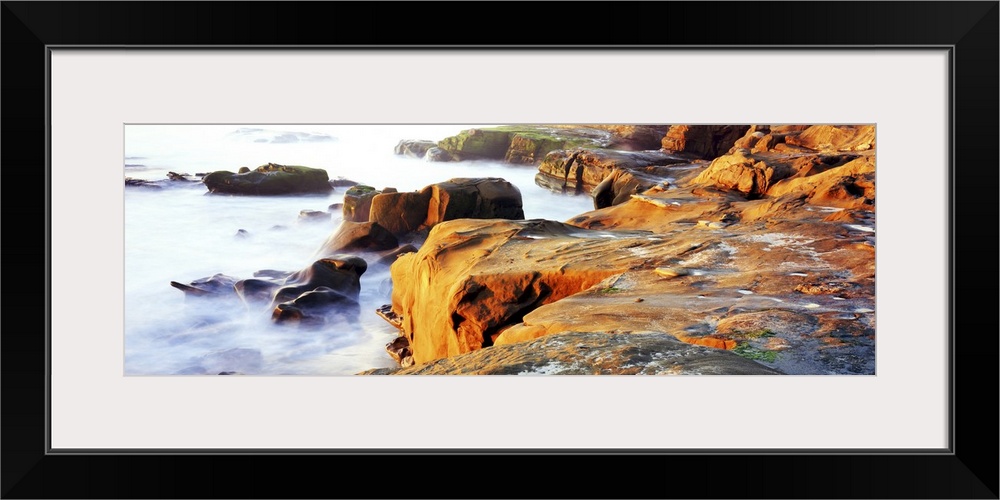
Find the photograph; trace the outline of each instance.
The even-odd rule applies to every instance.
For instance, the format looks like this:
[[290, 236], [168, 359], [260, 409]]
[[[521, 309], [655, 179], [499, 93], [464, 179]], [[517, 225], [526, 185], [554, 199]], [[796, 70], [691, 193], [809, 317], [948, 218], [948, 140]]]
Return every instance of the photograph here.
[[554, 123], [456, 124], [124, 124], [124, 374], [132, 375], [876, 375], [876, 126], [872, 124], [576, 124]]
[[[547, 18], [544, 9], [434, 10], [427, 5], [356, 2], [3, 2], [3, 161], [8, 189], [7, 217], [8, 322], [3, 341], [3, 434], [0, 498], [310, 498], [315, 497], [556, 498], [998, 498], [997, 442], [980, 436], [997, 424], [996, 389], [997, 317], [968, 305], [997, 299], [989, 277], [995, 257], [997, 185], [1000, 2], [659, 2], [561, 10]], [[542, 474], [559, 461], [577, 474], [543, 483], [501, 479], [511, 463], [522, 476]]]

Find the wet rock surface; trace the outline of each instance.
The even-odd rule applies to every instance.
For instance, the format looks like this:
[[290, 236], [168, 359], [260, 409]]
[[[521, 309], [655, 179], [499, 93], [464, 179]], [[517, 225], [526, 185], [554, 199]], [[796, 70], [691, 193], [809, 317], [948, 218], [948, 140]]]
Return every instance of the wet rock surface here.
[[492, 347], [407, 368], [370, 370], [363, 373], [370, 375], [657, 375], [775, 375], [779, 372], [729, 352], [683, 343], [666, 334], [658, 332], [640, 332], [629, 334], [615, 334], [584, 332], [568, 332], [543, 337], [527, 342]]
[[476, 159], [489, 159], [518, 164], [535, 164], [550, 151], [578, 147], [595, 148], [607, 146], [610, 142], [612, 136], [611, 132], [583, 126], [570, 127], [526, 125], [468, 129], [454, 136], [443, 139], [437, 143], [437, 147], [447, 154], [448, 159], [454, 161]]
[[139, 188], [154, 189], [201, 186], [202, 181], [202, 177], [207, 174], [202, 173], [194, 174], [171, 172], [167, 173], [166, 179], [150, 180], [125, 177], [125, 186], [128, 188]]
[[668, 151], [689, 153], [701, 158], [714, 159], [730, 149], [738, 138], [747, 133], [751, 125], [673, 125], [667, 132], [661, 142], [662, 149]]
[[[360, 278], [368, 268], [367, 262], [358, 255], [338, 254], [316, 260], [312, 265], [297, 272], [284, 272], [272, 270], [257, 271], [254, 278], [239, 279], [221, 273], [186, 284], [171, 281], [170, 285], [182, 291], [189, 297], [238, 300], [242, 307], [272, 311], [271, 319], [276, 323], [289, 324], [312, 327], [320, 327], [332, 322], [340, 321], [355, 322], [359, 313]], [[231, 302], [218, 307], [237, 307], [237, 302]]]
[[398, 237], [404, 238], [413, 233], [428, 230], [435, 225], [445, 221], [463, 218], [486, 219], [502, 218], [509, 219], [520, 219], [524, 217], [521, 193], [517, 187], [502, 178], [454, 178], [447, 181], [430, 185], [417, 192], [395, 193], [382, 192], [372, 199], [369, 219]]
[[609, 276], [623, 272], [636, 264], [635, 255], [661, 252], [667, 243], [645, 231], [615, 232], [583, 229], [559, 222], [542, 220], [513, 221], [461, 219], [440, 224], [434, 228], [418, 252], [402, 256], [392, 265], [393, 289], [392, 301], [393, 311], [402, 318], [403, 333], [409, 340], [418, 363], [490, 346], [502, 330], [536, 308], [583, 291]]
[[375, 189], [374, 187], [361, 184], [358, 184], [351, 187], [345, 192], [344, 199], [342, 206], [342, 220], [350, 222], [365, 222], [369, 221], [372, 201], [376, 195], [381, 194], [382, 191]]
[[326, 193], [332, 190], [326, 170], [300, 166], [289, 166], [269, 163], [252, 170], [248, 169], [240, 173], [235, 173], [227, 171], [216, 171], [209, 173], [203, 177], [202, 181], [211, 193], [246, 195], [280, 195], [300, 193]]
[[437, 142], [425, 140], [401, 140], [394, 149], [394, 153], [398, 155], [403, 155], [415, 158], [423, 158], [429, 149], [437, 147]]
[[[553, 150], [541, 163], [539, 176], [554, 180], [561, 190], [572, 184], [592, 190], [597, 209], [565, 221], [454, 221], [435, 225], [418, 252], [402, 256], [392, 267], [393, 282], [391, 312], [412, 350], [415, 366], [395, 373], [500, 373], [504, 370], [475, 365], [503, 346], [523, 346], [545, 337], [574, 333], [616, 338], [653, 330], [688, 345], [723, 352], [761, 367], [788, 374], [875, 374], [875, 328], [874, 305], [875, 205], [873, 131], [863, 126], [740, 125], [727, 128], [670, 128], [662, 139], [671, 151]], [[447, 364], [456, 359], [478, 360], [462, 367]]]
[[[536, 184], [561, 192], [573, 192], [577, 193], [588, 192], [598, 186], [608, 177], [619, 171], [651, 174], [659, 178], [658, 168], [666, 165], [683, 164], [690, 161], [690, 157], [658, 151], [644, 151], [640, 152], [605, 150], [561, 150], [551, 152], [543, 159], [538, 168], [539, 173], [536, 177]], [[669, 177], [668, 173], [663, 172], [663, 177]]]
[[[450, 161], [489, 159], [509, 163], [538, 165], [537, 183], [558, 191], [592, 194], [595, 209], [564, 221], [524, 220], [520, 190], [502, 178], [453, 178], [410, 193], [358, 184], [344, 194], [343, 221], [319, 248], [312, 264], [297, 272], [262, 270], [246, 280], [221, 274], [186, 283], [170, 282], [193, 300], [225, 297], [245, 306], [270, 311], [274, 323], [319, 329], [358, 318], [362, 275], [372, 266], [392, 276], [379, 284], [379, 293], [391, 302], [376, 312], [401, 332], [384, 350], [401, 368], [370, 370], [366, 374], [875, 374], [875, 175], [874, 126], [702, 125], [694, 126], [598, 126], [474, 129], [441, 141], [401, 141], [395, 153], [430, 160], [435, 154]], [[329, 219], [329, 212], [303, 211], [302, 220]], [[224, 367], [213, 373], [253, 371]], [[180, 173], [173, 183], [190, 184]]]

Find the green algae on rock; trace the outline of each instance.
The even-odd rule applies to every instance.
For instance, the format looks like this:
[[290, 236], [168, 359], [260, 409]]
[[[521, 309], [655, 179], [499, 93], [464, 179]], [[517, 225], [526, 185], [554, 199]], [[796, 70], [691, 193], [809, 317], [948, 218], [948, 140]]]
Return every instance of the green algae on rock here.
[[237, 173], [226, 171], [214, 171], [204, 176], [202, 181], [211, 192], [216, 193], [246, 195], [278, 195], [308, 193], [328, 193], [333, 189], [329, 182], [329, 176], [325, 170], [302, 166], [291, 166], [268, 163], [253, 170], [241, 171]]
[[603, 148], [609, 143], [610, 133], [600, 130], [581, 127], [577, 128], [536, 126], [500, 126], [492, 128], [475, 128], [466, 130], [438, 142], [438, 147], [449, 153], [451, 158], [456, 160], [477, 159], [492, 159], [518, 164], [535, 164], [551, 151], [570, 148]]

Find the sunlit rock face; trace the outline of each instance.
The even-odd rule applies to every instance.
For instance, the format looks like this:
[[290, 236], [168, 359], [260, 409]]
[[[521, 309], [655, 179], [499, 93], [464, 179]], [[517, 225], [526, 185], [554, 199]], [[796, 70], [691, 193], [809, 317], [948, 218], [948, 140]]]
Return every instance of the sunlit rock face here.
[[[245, 279], [220, 273], [197, 280], [170, 283], [188, 298], [184, 303], [194, 327], [171, 338], [176, 343], [192, 337], [203, 343], [231, 329], [238, 336], [249, 319], [267, 324], [268, 338], [296, 338], [318, 352], [348, 342], [377, 338], [366, 350], [404, 368], [376, 372], [406, 374], [873, 374], [875, 370], [875, 127], [864, 125], [598, 126], [558, 129], [559, 141], [528, 131], [478, 129], [441, 142], [401, 141], [390, 158], [413, 169], [446, 170], [449, 175], [419, 180], [425, 188], [403, 192], [370, 184], [336, 181], [352, 188], [326, 212], [295, 204], [284, 219], [259, 226], [220, 226], [224, 241], [239, 241], [248, 248], [282, 224], [285, 234], [344, 218], [331, 232], [311, 234], [308, 241], [324, 242], [314, 255], [292, 264], [262, 264], [300, 272], [262, 270]], [[301, 348], [226, 350], [238, 344], [217, 342], [225, 354], [191, 358], [190, 373], [256, 373]], [[518, 186], [537, 173], [536, 184], [564, 193], [591, 193], [594, 210], [585, 212], [587, 197], [542, 198], [553, 207], [575, 206], [572, 212], [531, 211], [561, 220], [524, 219], [523, 201], [538, 202], [538, 189], [524, 201]], [[131, 196], [196, 192], [197, 179], [174, 173], [154, 184], [125, 180]], [[376, 309], [401, 335], [384, 330], [385, 339], [358, 333], [357, 318]], [[197, 195], [215, 202], [270, 204], [281, 199]], [[225, 323], [214, 320], [222, 310], [260, 313]], [[438, 155], [456, 164], [430, 165], [419, 159]], [[190, 274], [200, 276], [232, 267], [222, 265]], [[499, 163], [536, 163], [536, 169]], [[256, 171], [245, 168], [233, 176], [248, 177]], [[271, 171], [288, 173], [288, 167], [273, 164]], [[491, 175], [500, 171], [519, 184]]]
[[383, 227], [396, 236], [403, 237], [410, 233], [426, 230], [442, 222], [462, 218], [487, 219], [524, 219], [522, 192], [515, 186], [502, 178], [454, 178], [447, 181], [430, 185], [417, 192], [395, 193], [380, 193], [372, 199], [370, 220]]
[[[601, 208], [559, 223], [551, 221], [451, 221], [436, 226], [419, 252], [402, 256], [393, 267], [392, 312], [397, 315], [417, 366], [401, 373], [499, 372], [499, 357], [489, 358], [492, 368], [448, 365], [442, 358], [487, 360], [492, 350], [570, 333], [609, 335], [657, 331], [685, 344], [722, 351], [782, 373], [874, 374], [874, 173], [874, 151], [864, 149], [864, 131], [845, 132], [846, 141], [817, 144], [818, 150], [782, 142], [811, 130], [809, 126], [753, 126], [727, 144], [717, 143], [721, 155], [708, 159], [679, 156], [683, 163], [614, 165], [594, 193]], [[619, 158], [637, 158], [616, 152]]]
[[372, 201], [381, 191], [366, 185], [359, 184], [349, 188], [345, 193], [344, 200], [342, 207], [342, 220], [349, 222], [368, 222], [370, 218], [370, 213]]
[[575, 149], [573, 150], [559, 150], [548, 153], [539, 165], [539, 177], [536, 182], [542, 183], [554, 190], [566, 192], [586, 192], [597, 186], [616, 170], [626, 170], [636, 172], [645, 172], [656, 171], [658, 167], [689, 162], [693, 158], [689, 156], [658, 151], [642, 151], [636, 152], [628, 151]]
[[720, 157], [714, 160], [693, 182], [700, 184], [710, 184], [723, 189], [736, 191], [751, 197], [759, 197], [769, 189], [775, 183], [791, 175], [793, 170], [782, 164], [769, 165], [763, 161], [747, 157], [738, 151], [737, 153]]
[[875, 125], [848, 125], [844, 126], [826, 125], [813, 125], [797, 133], [788, 135], [785, 139], [785, 143], [820, 151], [866, 151], [875, 148]]
[[640, 250], [655, 251], [665, 243], [647, 232], [615, 233], [582, 229], [554, 221], [535, 220], [521, 221], [460, 219], [436, 225], [418, 252], [400, 257], [392, 267], [393, 289], [393, 311], [403, 318], [403, 332], [409, 338], [414, 358], [418, 363], [482, 348], [491, 344], [502, 328], [518, 321], [525, 314], [542, 305], [553, 302], [586, 289], [611, 275], [622, 272], [641, 261]]

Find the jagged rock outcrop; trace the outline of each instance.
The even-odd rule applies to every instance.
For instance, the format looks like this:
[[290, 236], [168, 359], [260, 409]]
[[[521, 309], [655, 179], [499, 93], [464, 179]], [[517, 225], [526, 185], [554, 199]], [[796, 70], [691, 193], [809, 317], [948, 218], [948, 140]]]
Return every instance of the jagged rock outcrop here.
[[430, 185], [418, 192], [379, 194], [372, 199], [370, 219], [398, 237], [417, 231], [428, 229], [441, 222], [462, 218], [489, 219], [523, 219], [524, 215], [520, 190], [508, 181], [498, 178], [455, 178], [447, 181]]
[[617, 167], [599, 184], [591, 190], [590, 194], [594, 201], [594, 207], [598, 209], [616, 205], [630, 200], [634, 196], [655, 188], [664, 188], [689, 177], [699, 169], [705, 167], [702, 162], [673, 164], [665, 166], [651, 166], [643, 168], [622, 169]]
[[724, 190], [737, 191], [751, 197], [758, 197], [765, 193], [772, 185], [794, 173], [792, 169], [782, 164], [769, 165], [763, 161], [757, 160], [738, 152], [733, 154], [722, 156], [716, 159], [701, 173], [692, 182], [696, 184], [711, 185]]
[[769, 197], [802, 196], [811, 204], [846, 208], [859, 208], [864, 207], [873, 208], [875, 196], [875, 166], [873, 156], [862, 156], [846, 163], [812, 175], [786, 179], [771, 186], [766, 193]]
[[700, 158], [711, 160], [724, 154], [732, 148], [737, 139], [745, 135], [749, 129], [751, 125], [672, 125], [660, 143], [663, 150], [675, 152], [683, 152], [695, 155]]
[[[518, 346], [519, 350], [540, 338], [574, 333], [610, 336], [656, 331], [701, 348], [727, 351], [743, 360], [786, 373], [874, 374], [874, 156], [871, 151], [854, 152], [816, 151], [796, 146], [753, 153], [745, 148], [710, 162], [694, 161], [639, 170], [615, 169], [604, 186], [622, 185], [620, 193], [607, 189], [612, 205], [573, 218], [565, 224], [537, 221], [455, 221], [437, 226], [419, 252], [402, 257], [393, 267], [393, 312], [399, 320], [417, 365], [397, 373], [506, 373], [500, 365], [521, 363], [494, 349]], [[675, 169], [671, 182], [659, 182], [643, 192], [635, 174], [640, 171], [652, 181], [666, 169]], [[761, 129], [758, 141], [770, 134], [794, 134], [804, 129]], [[596, 231], [575, 231], [572, 226]]]
[[662, 140], [670, 128], [670, 125], [598, 125], [593, 127], [609, 131], [612, 135], [607, 148], [614, 150], [637, 151], [657, 150], [661, 148]]
[[594, 148], [607, 146], [610, 138], [610, 133], [592, 128], [559, 126], [523, 125], [468, 129], [438, 142], [437, 147], [447, 153], [446, 157], [452, 160], [464, 160], [489, 159], [519, 164], [533, 164], [538, 162], [549, 152], [557, 149], [578, 148]]
[[547, 154], [539, 165], [539, 174], [536, 178], [536, 183], [557, 191], [571, 191], [582, 192], [593, 189], [616, 170], [639, 171], [651, 167], [689, 163], [692, 157], [657, 151], [642, 151], [638, 152], [595, 149], [556, 150]]
[[614, 233], [582, 230], [559, 222], [539, 220], [518, 221], [461, 219], [436, 225], [418, 252], [401, 256], [391, 268], [393, 282], [392, 309], [402, 320], [402, 331], [409, 338], [417, 364], [489, 346], [502, 328], [519, 321], [521, 316], [539, 306], [585, 290], [611, 275], [622, 272], [636, 263], [636, 255], [644, 251], [652, 252], [664, 244], [647, 233]]
[[866, 151], [875, 148], [875, 125], [814, 125], [793, 134], [789, 134], [785, 139], [785, 143], [820, 151]]

